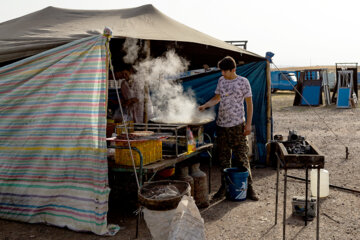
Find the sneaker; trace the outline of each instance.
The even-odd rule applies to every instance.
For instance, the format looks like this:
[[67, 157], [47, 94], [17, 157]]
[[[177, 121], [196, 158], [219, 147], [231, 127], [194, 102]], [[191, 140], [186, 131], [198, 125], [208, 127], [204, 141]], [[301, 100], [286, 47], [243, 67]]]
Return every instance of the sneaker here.
[[258, 201], [259, 199], [259, 198], [253, 188], [252, 185], [248, 185], [247, 194], [247, 198], [254, 201]]
[[226, 190], [224, 185], [221, 185], [219, 189], [213, 196], [211, 200], [211, 202], [216, 202], [225, 198], [226, 194]]

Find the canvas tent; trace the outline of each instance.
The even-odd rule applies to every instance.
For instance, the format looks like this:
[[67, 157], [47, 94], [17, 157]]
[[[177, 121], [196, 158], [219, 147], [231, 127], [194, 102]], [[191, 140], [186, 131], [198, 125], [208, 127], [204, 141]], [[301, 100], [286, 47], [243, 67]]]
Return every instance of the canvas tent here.
[[[211, 65], [218, 60], [219, 56], [230, 55], [245, 62], [251, 62], [263, 59], [261, 56], [242, 49], [188, 27], [170, 18], [159, 11], [151, 5], [145, 5], [140, 7], [127, 9], [115, 10], [77, 10], [48, 7], [44, 9], [0, 24], [0, 64], [6, 62], [12, 61], [35, 54], [78, 39], [102, 33], [105, 26], [109, 27], [114, 33], [114, 38], [128, 37], [140, 39], [153, 40], [152, 52], [163, 52], [162, 46], [167, 46], [163, 43], [182, 43], [181, 48], [185, 55], [190, 56], [196, 51], [196, 58], [192, 57], [192, 60]], [[208, 63], [209, 59], [212, 63]]]
[[[110, 50], [118, 49], [123, 38], [128, 37], [151, 40], [151, 56], [160, 55], [171, 43], [180, 52], [194, 62], [193, 66], [209, 61], [215, 63], [221, 56], [230, 55], [248, 64], [241, 66], [237, 71], [248, 77], [257, 96], [254, 102], [256, 118], [260, 125], [266, 125], [266, 74], [267, 64], [262, 57], [226, 43], [187, 27], [169, 18], [150, 5], [137, 8], [120, 10], [87, 11], [58, 9], [52, 7], [0, 24], [0, 64], [12, 63], [0, 68], [0, 217], [29, 222], [43, 222], [82, 231], [91, 231], [97, 234], [104, 234], [116, 231], [107, 225], [108, 198], [109, 192], [106, 153], [105, 131], [106, 126], [107, 76], [106, 38], [100, 34], [106, 25], [113, 29], [114, 37], [110, 42]], [[208, 92], [215, 86], [219, 73], [214, 73], [201, 78], [190, 79], [183, 86], [194, 88], [199, 101], [206, 101]], [[266, 129], [259, 131], [259, 139], [263, 145], [266, 140]], [[112, 50], [113, 58], [119, 57]]]
[[99, 234], [107, 233], [107, 206], [109, 191], [108, 184], [105, 134], [106, 120], [105, 102], [106, 92], [106, 58], [105, 45], [106, 37], [96, 36], [76, 41], [0, 68], [0, 109], [1, 113], [0, 128], [0, 217], [29, 222], [43, 222], [59, 226], [66, 226], [72, 229], [90, 231]]

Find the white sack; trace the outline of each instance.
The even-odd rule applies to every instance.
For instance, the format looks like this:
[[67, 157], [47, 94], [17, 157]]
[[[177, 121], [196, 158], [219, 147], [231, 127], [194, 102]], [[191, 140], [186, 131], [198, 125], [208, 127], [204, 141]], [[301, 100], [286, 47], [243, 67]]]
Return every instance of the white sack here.
[[169, 210], [165, 211], [161, 211], [151, 210], [150, 210], [146, 208], [143, 209], [144, 217], [147, 226], [150, 231], [153, 240], [167, 240], [169, 235], [170, 227], [170, 225], [176, 209]]
[[168, 240], [205, 240], [205, 234], [204, 221], [202, 218], [193, 198], [185, 195], [180, 202], [175, 212], [171, 223], [169, 236]]

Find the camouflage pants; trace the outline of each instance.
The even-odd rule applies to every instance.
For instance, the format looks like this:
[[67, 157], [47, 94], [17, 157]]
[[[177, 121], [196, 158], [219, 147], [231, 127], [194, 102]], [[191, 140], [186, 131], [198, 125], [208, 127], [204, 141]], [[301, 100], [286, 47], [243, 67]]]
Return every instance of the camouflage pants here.
[[246, 136], [243, 135], [245, 125], [244, 123], [233, 127], [221, 127], [217, 126], [217, 148], [218, 156], [220, 164], [222, 170], [226, 168], [235, 167], [244, 167], [248, 170], [249, 174], [248, 182], [252, 185], [252, 177], [249, 160], [247, 154], [249, 150], [248, 144]]

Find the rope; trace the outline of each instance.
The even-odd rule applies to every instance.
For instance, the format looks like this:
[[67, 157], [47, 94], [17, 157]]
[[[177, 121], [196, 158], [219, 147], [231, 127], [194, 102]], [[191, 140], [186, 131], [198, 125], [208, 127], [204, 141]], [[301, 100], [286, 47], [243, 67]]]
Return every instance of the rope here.
[[114, 79], [117, 98], [118, 101], [123, 123], [126, 135], [126, 137], [129, 149], [133, 167], [134, 173], [135, 176], [138, 189], [140, 188], [139, 180], [136, 172], [136, 168], [134, 159], [132, 151], [129, 137], [128, 133], [128, 129], [127, 124], [124, 119], [124, 116], [120, 98], [118, 90], [118, 87], [116, 79], [114, 72], [114, 70], [111, 59], [111, 54], [109, 46], [109, 41], [106, 42], [106, 47], [109, 59], [109, 65]]
[[[295, 87], [291, 82], [290, 80], [289, 82], [293, 88], [300, 96], [306, 103], [310, 108], [313, 113], [321, 120], [329, 131], [335, 136], [336, 140], [337, 140], [345, 147], [346, 155], [346, 159], [348, 159], [349, 151], [348, 147], [344, 144], [335, 132], [331, 129], [327, 123], [326, 124], [325, 118], [322, 118], [314, 109], [310, 104], [304, 97]], [[288, 79], [283, 73], [275, 64], [274, 62], [272, 63], [275, 67], [281, 74], [286, 79]]]

